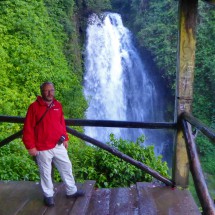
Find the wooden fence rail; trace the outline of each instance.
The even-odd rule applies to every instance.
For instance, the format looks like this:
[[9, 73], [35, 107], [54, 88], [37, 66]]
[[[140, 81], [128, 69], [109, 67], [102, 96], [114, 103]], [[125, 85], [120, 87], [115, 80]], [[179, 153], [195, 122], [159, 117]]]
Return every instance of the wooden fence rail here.
[[174, 186], [174, 182], [169, 179], [166, 178], [161, 175], [160, 174], [149, 167], [140, 162], [135, 160], [127, 155], [108, 145], [101, 142], [90, 137], [75, 130], [71, 128], [67, 127], [67, 131], [71, 134], [81, 139], [90, 143], [103, 149], [120, 158], [129, 163], [146, 172], [155, 178], [169, 186], [175, 187]]
[[[114, 148], [107, 145], [88, 136], [78, 132], [67, 126], [84, 126], [107, 127], [139, 128], [156, 129], [175, 129], [182, 128], [186, 144], [189, 161], [190, 168], [199, 200], [203, 209], [203, 214], [211, 215], [215, 215], [214, 204], [209, 194], [205, 180], [203, 174], [199, 160], [194, 139], [193, 138], [192, 131], [187, 122], [188, 122], [210, 139], [215, 144], [215, 132], [211, 129], [202, 123], [190, 114], [185, 112], [180, 115], [177, 125], [176, 123], [162, 123], [164, 122], [154, 123], [136, 122], [104, 120], [90, 120], [70, 119], [66, 119], [67, 131], [77, 137], [95, 145], [130, 163], [135, 166], [141, 169], [151, 175], [155, 178], [170, 186], [174, 186], [174, 181], [173, 181], [162, 176], [157, 172], [141, 163], [122, 153]], [[0, 122], [19, 123], [24, 123], [24, 117], [0, 116]], [[14, 134], [6, 138], [0, 142], [0, 147], [1, 147], [22, 135], [22, 129]]]
[[[102, 127], [113, 127], [120, 128], [118, 127], [125, 128], [138, 128], [157, 129], [176, 129], [178, 124], [174, 123], [159, 122], [155, 123], [145, 122], [125, 121], [105, 120], [95, 120], [75, 119], [65, 119], [66, 125], [71, 126], [83, 126]], [[0, 122], [19, 123], [24, 123], [25, 118], [23, 117], [6, 116], [0, 115]]]
[[214, 131], [210, 128], [198, 120], [190, 114], [186, 112], [183, 112], [180, 117], [180, 118], [185, 120], [187, 121], [197, 129], [200, 131], [212, 141], [212, 143], [215, 143], [215, 131]]
[[215, 210], [214, 203], [209, 193], [207, 186], [201, 166], [199, 159], [197, 150], [193, 134], [192, 136], [192, 131], [191, 124], [197, 128], [210, 139], [213, 140], [214, 135], [213, 131], [206, 126], [195, 118], [190, 114], [184, 112], [181, 116], [181, 120], [178, 122], [181, 124], [184, 136], [187, 149], [188, 156], [190, 169], [193, 179], [196, 191], [197, 194], [201, 205], [203, 210], [203, 214], [206, 215], [215, 215]]

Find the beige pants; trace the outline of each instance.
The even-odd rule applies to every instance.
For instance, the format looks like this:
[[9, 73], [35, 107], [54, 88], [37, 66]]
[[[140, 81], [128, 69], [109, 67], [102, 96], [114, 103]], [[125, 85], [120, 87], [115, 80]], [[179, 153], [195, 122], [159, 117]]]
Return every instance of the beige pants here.
[[56, 145], [56, 147], [50, 150], [40, 151], [39, 152], [36, 157], [39, 168], [40, 174], [41, 186], [45, 197], [52, 197], [54, 194], [54, 189], [51, 175], [52, 167], [52, 161], [58, 170], [64, 183], [65, 183], [66, 191], [66, 195], [70, 195], [74, 194], [77, 190], [72, 172], [72, 165], [70, 159], [69, 159], [67, 151], [63, 145], [63, 144], [59, 145]]

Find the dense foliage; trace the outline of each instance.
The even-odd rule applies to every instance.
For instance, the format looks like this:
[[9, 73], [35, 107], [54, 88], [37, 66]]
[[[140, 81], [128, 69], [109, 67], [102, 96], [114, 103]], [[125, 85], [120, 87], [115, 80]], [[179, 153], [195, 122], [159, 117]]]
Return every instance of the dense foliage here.
[[215, 32], [215, 11], [214, 7], [212, 7], [206, 4], [200, 4], [199, 13], [197, 37], [196, 64], [195, 74], [194, 93], [194, 98], [193, 111], [196, 116], [208, 125], [215, 129], [215, 105], [214, 107], [215, 99], [215, 69], [214, 71], [215, 65], [215, 60], [213, 56], [215, 55], [215, 48], [214, 44]]
[[[70, 95], [81, 108], [82, 106], [82, 111], [76, 112], [76, 109], [73, 109], [74, 114], [79, 117], [83, 116], [83, 109], [86, 105], [82, 99], [81, 84], [80, 79], [72, 65], [69, 66], [64, 52], [68, 37], [68, 36], [63, 29], [64, 26], [60, 22], [53, 14], [49, 14], [50, 11], [45, 6], [43, 1], [33, 1], [13, 0], [11, 1], [1, 1], [0, 20], [1, 29], [0, 36], [1, 81], [0, 90], [1, 103], [0, 108], [1, 114], [8, 115], [19, 115], [24, 116], [28, 105], [34, 100], [36, 95], [39, 94], [39, 85], [44, 81], [49, 80], [54, 82], [58, 93], [57, 96], [64, 104], [65, 100], [65, 96]], [[57, 13], [63, 10], [61, 6], [52, 4], [58, 8]], [[72, 91], [71, 86], [76, 86], [76, 91]], [[78, 96], [75, 94], [79, 90]], [[72, 115], [71, 113], [67, 112], [67, 114]], [[81, 72], [81, 64], [79, 69]], [[78, 46], [78, 44], [73, 45]]]
[[[152, 181], [152, 176], [148, 175], [143, 171], [139, 169], [117, 157], [99, 148], [95, 147], [89, 147], [83, 149], [88, 151], [81, 153], [76, 153], [76, 156], [78, 156], [78, 162], [80, 163], [75, 165], [80, 167], [74, 172], [78, 177], [84, 179], [88, 178], [97, 181], [97, 187], [127, 187], [139, 181]], [[110, 140], [107, 144], [113, 147], [136, 160], [141, 162], [150, 167], [164, 176], [168, 176], [168, 170], [167, 163], [162, 161], [162, 156], [155, 157], [154, 150], [153, 146], [146, 147], [142, 147], [144, 140], [142, 136], [135, 142], [126, 141], [121, 139], [115, 139], [114, 135], [110, 135]]]
[[[73, 140], [73, 144], [69, 148], [69, 152], [73, 165], [75, 179], [80, 182], [87, 180], [96, 180], [96, 187], [127, 187], [139, 181], [152, 181], [152, 177], [143, 171], [103, 150], [99, 148], [95, 147]], [[0, 150], [0, 180], [28, 180], [39, 181], [39, 176], [38, 169], [33, 159], [28, 154], [23, 145], [19, 141], [15, 141], [17, 142], [4, 146], [4, 150]], [[144, 163], [164, 176], [168, 177], [168, 168], [166, 162], [162, 162], [161, 156], [155, 157], [153, 146], [145, 147], [141, 146], [143, 142], [144, 138], [142, 137], [135, 142], [128, 142], [121, 139], [117, 139], [111, 134], [109, 145], [126, 154], [134, 159]], [[61, 179], [58, 171], [54, 171], [55, 181], [61, 181]]]

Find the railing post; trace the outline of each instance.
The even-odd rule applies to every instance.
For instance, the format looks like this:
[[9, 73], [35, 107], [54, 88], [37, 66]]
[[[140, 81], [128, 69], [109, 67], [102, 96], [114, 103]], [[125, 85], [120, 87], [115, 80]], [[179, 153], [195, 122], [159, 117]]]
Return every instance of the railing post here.
[[[175, 121], [178, 121], [178, 118], [182, 112], [187, 111], [185, 112], [191, 113], [191, 107], [193, 95], [194, 66], [195, 60], [195, 46], [196, 42], [195, 35], [196, 22], [197, 12], [198, 0], [179, 0], [179, 37], [178, 42], [177, 75], [176, 103]], [[176, 136], [175, 153], [174, 159], [173, 174], [173, 180], [175, 184], [184, 188], [188, 186], [189, 166], [188, 158], [186, 150], [185, 140], [184, 139], [182, 130], [181, 125], [178, 125], [178, 128]]]
[[200, 201], [201, 207], [202, 205], [203, 213], [205, 215], [215, 215], [215, 210], [214, 203], [211, 198], [209, 191], [208, 191], [203, 172], [201, 166], [196, 146], [193, 135], [192, 134], [192, 125], [184, 120], [182, 120], [183, 131], [186, 142], [187, 150], [190, 163], [190, 168], [195, 186], [196, 192]]

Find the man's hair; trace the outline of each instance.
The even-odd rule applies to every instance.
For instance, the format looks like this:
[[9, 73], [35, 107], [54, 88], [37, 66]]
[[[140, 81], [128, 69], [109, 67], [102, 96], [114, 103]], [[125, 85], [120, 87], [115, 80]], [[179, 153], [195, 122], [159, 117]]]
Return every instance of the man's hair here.
[[41, 93], [43, 89], [46, 85], [53, 85], [54, 88], [54, 84], [51, 82], [47, 82], [49, 81], [43, 83], [40, 85], [40, 89]]

